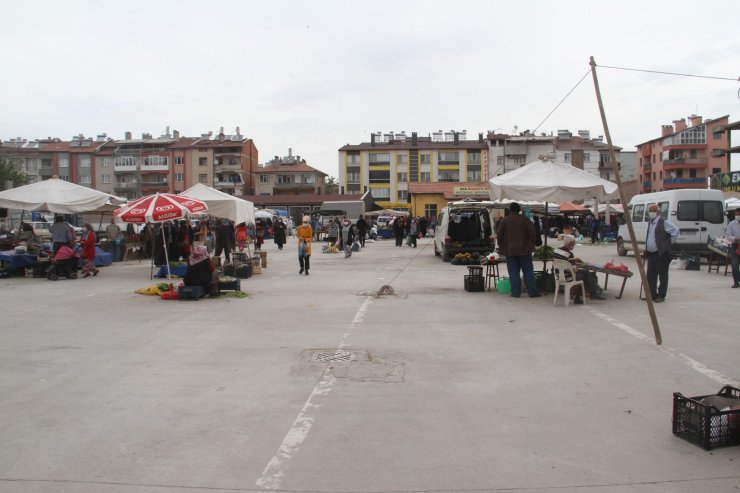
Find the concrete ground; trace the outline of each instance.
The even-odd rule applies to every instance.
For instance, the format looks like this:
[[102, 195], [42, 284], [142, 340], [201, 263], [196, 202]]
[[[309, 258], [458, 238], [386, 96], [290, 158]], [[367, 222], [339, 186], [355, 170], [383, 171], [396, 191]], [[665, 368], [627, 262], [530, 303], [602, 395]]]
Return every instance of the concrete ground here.
[[[268, 242], [268, 268], [241, 284], [249, 297], [177, 302], [134, 294], [134, 289], [150, 284], [148, 263], [126, 262], [103, 268], [97, 277], [72, 281], [12, 278], [0, 280], [0, 492], [83, 493], [258, 491], [364, 492], [495, 491], [540, 492], [727, 492], [740, 490], [740, 446], [706, 451], [671, 434], [672, 392], [704, 396], [740, 379], [737, 297], [729, 276], [703, 271], [671, 271], [668, 301], [656, 307], [665, 344], [656, 347], [645, 304], [638, 299], [639, 279], [629, 279], [623, 299], [616, 301], [617, 279], [609, 279], [610, 299], [581, 306], [553, 306], [552, 296], [514, 299], [494, 292], [470, 293], [463, 291], [464, 266], [453, 266], [434, 256], [429, 240], [420, 240], [418, 249], [394, 247], [392, 240], [370, 244], [347, 260], [342, 254], [326, 255], [315, 244], [310, 276], [299, 276], [294, 238], [281, 253]], [[577, 246], [576, 255], [597, 264], [616, 258], [615, 246]], [[340, 350], [354, 361], [327, 363], [317, 359]], [[377, 298], [371, 294], [390, 282], [397, 295]], [[636, 272], [632, 256], [622, 260]]]

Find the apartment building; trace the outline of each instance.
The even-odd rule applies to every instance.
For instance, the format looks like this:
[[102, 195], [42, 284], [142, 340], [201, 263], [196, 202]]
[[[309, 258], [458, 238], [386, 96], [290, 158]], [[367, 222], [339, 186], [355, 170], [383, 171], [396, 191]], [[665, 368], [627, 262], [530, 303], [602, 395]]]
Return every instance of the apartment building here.
[[674, 120], [672, 125], [662, 125], [661, 136], [637, 145], [638, 167], [640, 193], [644, 193], [684, 188], [707, 188], [709, 176], [729, 172], [729, 160], [727, 156], [728, 142], [728, 115], [715, 119], [704, 119], [700, 116], [692, 115], [686, 119]]
[[310, 166], [299, 156], [293, 156], [292, 149], [289, 149], [288, 156], [282, 157], [275, 156], [272, 160], [259, 167], [256, 171], [257, 180], [256, 189], [256, 195], [264, 196], [279, 195], [321, 195], [324, 190], [324, 185], [327, 174]]
[[109, 141], [106, 134], [101, 134], [94, 138], [86, 138], [82, 133], [67, 141], [56, 139], [39, 147], [39, 155], [41, 166], [39, 172], [41, 179], [47, 179], [53, 176], [84, 186], [97, 189], [97, 178], [94, 172], [95, 168], [96, 153]]
[[[580, 130], [575, 134], [568, 130], [558, 130], [557, 136], [544, 134], [536, 135], [528, 131], [523, 132], [517, 136], [489, 132], [487, 138], [489, 146], [489, 153], [491, 177], [498, 176], [535, 161], [543, 154], [554, 153], [557, 160], [571, 165], [605, 179], [613, 181], [616, 167], [612, 165], [607, 143], [603, 141], [602, 136], [592, 138], [589, 130]], [[619, 162], [621, 149], [615, 145], [615, 153]], [[622, 177], [627, 178], [623, 172]]]
[[[40, 180], [40, 169], [41, 163], [39, 155], [39, 150], [41, 146], [51, 141], [51, 139], [30, 141], [19, 137], [10, 139], [6, 141], [0, 141], [0, 156], [7, 158], [14, 167], [25, 177], [26, 183], [33, 183]], [[0, 184], [2, 189], [7, 184]]]
[[453, 131], [445, 132], [440, 130], [422, 138], [414, 131], [409, 137], [406, 132], [372, 133], [369, 141], [358, 144], [347, 144], [339, 149], [339, 181], [341, 193], [360, 194], [369, 191], [377, 203], [382, 207], [403, 210], [410, 210], [409, 183], [433, 183], [437, 182], [474, 183], [486, 182], [488, 174], [488, 144], [480, 133], [477, 140], [466, 140], [466, 131], [458, 132]]

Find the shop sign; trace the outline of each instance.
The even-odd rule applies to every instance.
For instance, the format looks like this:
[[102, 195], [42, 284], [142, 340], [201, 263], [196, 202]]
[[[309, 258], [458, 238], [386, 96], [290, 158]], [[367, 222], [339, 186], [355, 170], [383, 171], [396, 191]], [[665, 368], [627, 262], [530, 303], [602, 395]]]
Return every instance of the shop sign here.
[[719, 174], [719, 181], [720, 189], [725, 192], [740, 192], [740, 171], [734, 171], [736, 172], [725, 173]]
[[485, 188], [469, 187], [461, 186], [459, 187], [453, 187], [453, 194], [456, 196], [482, 196], [489, 197], [489, 191], [487, 187]]

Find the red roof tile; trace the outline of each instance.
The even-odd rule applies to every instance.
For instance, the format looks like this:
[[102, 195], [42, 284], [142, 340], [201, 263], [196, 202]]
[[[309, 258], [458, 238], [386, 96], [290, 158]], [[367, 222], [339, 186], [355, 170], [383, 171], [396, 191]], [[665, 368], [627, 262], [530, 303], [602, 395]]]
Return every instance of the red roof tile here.
[[318, 173], [324, 176], [327, 176], [327, 174], [304, 163], [298, 163], [294, 164], [273, 165], [255, 170], [255, 174], [272, 174], [295, 173]]

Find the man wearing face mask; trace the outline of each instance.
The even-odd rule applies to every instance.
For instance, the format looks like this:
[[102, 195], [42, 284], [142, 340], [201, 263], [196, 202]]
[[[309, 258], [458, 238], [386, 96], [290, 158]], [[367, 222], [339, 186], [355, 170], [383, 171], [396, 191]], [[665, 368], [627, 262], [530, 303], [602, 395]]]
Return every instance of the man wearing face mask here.
[[668, 220], [661, 217], [659, 213], [659, 207], [655, 204], [651, 204], [648, 209], [649, 222], [646, 243], [646, 250], [643, 255], [647, 258], [647, 278], [653, 301], [658, 302], [664, 302], [667, 292], [669, 267], [671, 260], [671, 247], [678, 235], [679, 229]]
[[734, 220], [727, 225], [725, 232], [726, 237], [732, 240], [733, 242], [730, 249], [730, 255], [732, 268], [733, 280], [732, 288], [740, 288], [740, 256], [737, 252], [740, 247], [740, 207], [734, 210]]

